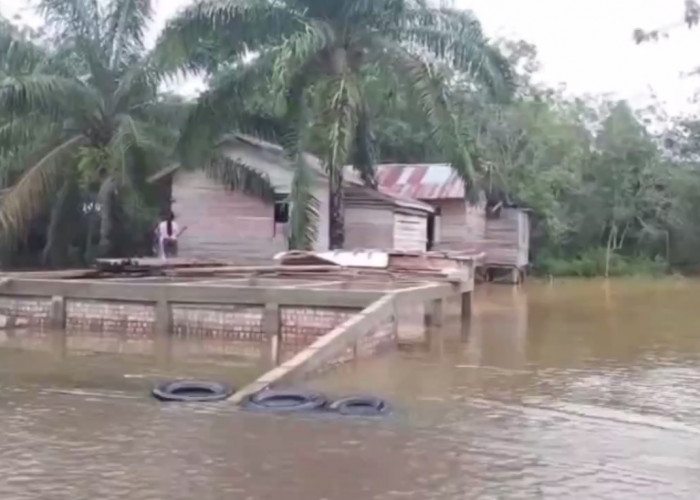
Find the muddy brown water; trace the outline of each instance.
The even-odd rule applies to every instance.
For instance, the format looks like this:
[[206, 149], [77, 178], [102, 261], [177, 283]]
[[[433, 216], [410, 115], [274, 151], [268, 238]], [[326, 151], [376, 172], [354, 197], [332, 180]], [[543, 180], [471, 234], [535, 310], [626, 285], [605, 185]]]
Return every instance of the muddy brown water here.
[[178, 376], [196, 376], [241, 381], [253, 376], [255, 367], [222, 358], [156, 368], [144, 357], [83, 355], [60, 360], [52, 353], [1, 348], [0, 360], [0, 499], [197, 499], [306, 500], [518, 498], [698, 498], [700, 488], [700, 281], [602, 282], [529, 283], [521, 292], [503, 286], [479, 289], [472, 326], [464, 331], [450, 324], [421, 345], [407, 346], [393, 355], [346, 367], [308, 384], [334, 394], [369, 393], [387, 397], [396, 408], [393, 416], [379, 421], [315, 417], [281, 417], [240, 412], [227, 405], [161, 405], [147, 398], [148, 387], [157, 379]]

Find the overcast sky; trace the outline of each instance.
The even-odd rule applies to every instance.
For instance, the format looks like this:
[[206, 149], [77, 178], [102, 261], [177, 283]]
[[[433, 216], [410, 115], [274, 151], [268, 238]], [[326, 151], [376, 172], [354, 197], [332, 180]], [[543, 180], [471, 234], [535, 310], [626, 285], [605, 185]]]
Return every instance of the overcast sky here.
[[[541, 80], [552, 85], [565, 83], [571, 93], [608, 93], [627, 99], [640, 106], [649, 102], [649, 97], [654, 91], [673, 113], [696, 112], [698, 107], [686, 104], [696, 88], [700, 90], [700, 78], [682, 76], [700, 65], [700, 54], [695, 49], [700, 41], [700, 28], [689, 30], [681, 25], [671, 30], [669, 39], [639, 46], [632, 41], [632, 31], [637, 27], [652, 28], [677, 25], [683, 16], [683, 0], [451, 0], [457, 7], [474, 9], [490, 36], [524, 39], [537, 45], [542, 63]], [[155, 0], [157, 18], [153, 36], [175, 12], [193, 0]], [[33, 22], [27, 0], [0, 0], [0, 12], [8, 18], [21, 13], [26, 21]]]

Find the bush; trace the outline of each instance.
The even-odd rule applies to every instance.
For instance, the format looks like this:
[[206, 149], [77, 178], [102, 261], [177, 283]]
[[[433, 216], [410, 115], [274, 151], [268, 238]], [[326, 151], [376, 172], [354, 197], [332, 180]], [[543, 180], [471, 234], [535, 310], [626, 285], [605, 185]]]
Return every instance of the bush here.
[[[535, 261], [534, 270], [535, 274], [568, 277], [596, 277], [605, 275], [606, 261], [606, 252], [604, 248], [587, 250], [572, 258], [562, 258], [543, 255]], [[609, 276], [659, 276], [668, 273], [668, 264], [662, 259], [651, 259], [644, 257], [632, 257], [613, 254], [610, 259]]]

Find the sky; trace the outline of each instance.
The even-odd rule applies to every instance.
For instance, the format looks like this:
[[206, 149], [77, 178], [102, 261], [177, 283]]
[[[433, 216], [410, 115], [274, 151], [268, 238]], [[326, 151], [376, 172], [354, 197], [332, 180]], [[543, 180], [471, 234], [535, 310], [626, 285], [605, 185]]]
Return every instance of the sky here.
[[[486, 32], [491, 38], [503, 37], [526, 40], [537, 45], [542, 68], [538, 81], [554, 86], [564, 83], [570, 94], [607, 94], [616, 98], [627, 99], [637, 106], [644, 106], [652, 102], [654, 94], [670, 114], [690, 114], [700, 110], [700, 105], [691, 105], [688, 101], [700, 87], [700, 77], [688, 77], [688, 73], [700, 66], [700, 55], [695, 49], [700, 41], [700, 27], [690, 31], [682, 23], [684, 0], [447, 0], [457, 7], [472, 9], [482, 22]], [[193, 0], [155, 0], [156, 18], [152, 34], [153, 41], [167, 19]], [[39, 22], [29, 6], [28, 0], [0, 0], [0, 13], [9, 18], [19, 13], [25, 22], [32, 24]], [[636, 45], [631, 37], [635, 28], [653, 29], [675, 25], [669, 37], [656, 43]], [[178, 91], [189, 94], [201, 88], [200, 82], [177, 83]]]

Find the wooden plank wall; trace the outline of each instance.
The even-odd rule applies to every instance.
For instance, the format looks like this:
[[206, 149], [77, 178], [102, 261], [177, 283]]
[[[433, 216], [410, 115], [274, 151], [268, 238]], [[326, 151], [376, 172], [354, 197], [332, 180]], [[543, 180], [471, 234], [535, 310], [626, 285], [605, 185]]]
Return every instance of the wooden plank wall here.
[[465, 202], [460, 200], [431, 200], [430, 204], [441, 211], [439, 220], [440, 226], [439, 232], [440, 237], [435, 246], [436, 250], [461, 250], [464, 246], [464, 228], [466, 224], [466, 219]]
[[426, 251], [427, 247], [427, 217], [418, 215], [395, 213], [393, 220], [393, 233], [394, 237], [393, 246], [394, 250], [407, 251]]
[[244, 262], [270, 262], [275, 254], [286, 249], [286, 241], [283, 234], [275, 235], [274, 213], [273, 204], [268, 204], [257, 198], [230, 191], [209, 178], [202, 172], [179, 172], [175, 177], [173, 185], [173, 209], [180, 227], [189, 227], [181, 236], [179, 244], [179, 253], [181, 257], [227, 259], [235, 259]]
[[391, 249], [393, 245], [393, 223], [394, 225], [393, 212], [389, 208], [375, 207], [364, 207], [346, 206], [345, 215], [345, 247], [349, 249]]
[[436, 244], [436, 250], [454, 250], [465, 251], [478, 249], [485, 237], [486, 224], [485, 217], [485, 211], [483, 206], [469, 206], [465, 200], [436, 200], [429, 203], [435, 207], [440, 209], [441, 213], [437, 220], [440, 224]]
[[474, 245], [478, 245], [486, 236], [486, 201], [473, 205], [465, 202], [466, 218], [465, 232], [466, 230], [465, 242]]
[[500, 218], [494, 219], [488, 219], [487, 224], [486, 236], [481, 250], [486, 253], [485, 264], [499, 266], [511, 266], [521, 268], [528, 264], [529, 241], [529, 218], [523, 211], [515, 209], [502, 209]]

